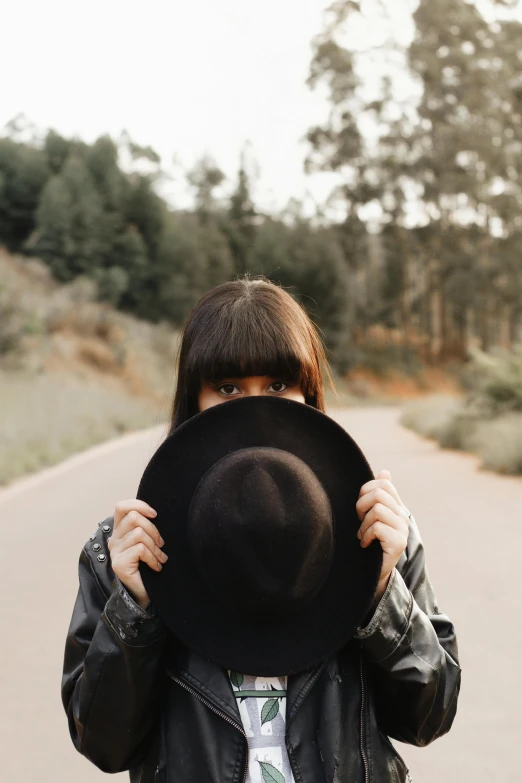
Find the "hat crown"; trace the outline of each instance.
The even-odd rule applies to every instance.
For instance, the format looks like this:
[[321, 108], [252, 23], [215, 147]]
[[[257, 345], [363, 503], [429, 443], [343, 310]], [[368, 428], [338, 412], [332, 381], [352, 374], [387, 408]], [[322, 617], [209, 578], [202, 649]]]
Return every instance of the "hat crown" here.
[[238, 450], [221, 458], [202, 478], [195, 492], [189, 509], [187, 535], [195, 566], [216, 596], [231, 612], [282, 615], [301, 611], [317, 593], [327, 577], [334, 547], [334, 530], [332, 512], [328, 495], [313, 470], [297, 456], [281, 449], [269, 447], [251, 447]]

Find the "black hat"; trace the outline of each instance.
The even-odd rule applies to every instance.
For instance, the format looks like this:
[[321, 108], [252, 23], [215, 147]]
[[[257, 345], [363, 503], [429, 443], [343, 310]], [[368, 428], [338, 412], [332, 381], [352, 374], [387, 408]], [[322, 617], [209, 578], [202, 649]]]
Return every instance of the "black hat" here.
[[284, 398], [254, 396], [221, 403], [193, 416], [166, 438], [147, 464], [136, 495], [158, 511], [153, 520], [165, 542], [163, 549], [169, 558], [159, 573], [141, 561], [140, 570], [149, 597], [171, 632], [185, 645], [227, 669], [262, 676], [284, 675], [307, 669], [337, 651], [350, 640], [370, 609], [382, 565], [382, 550], [378, 540], [363, 549], [356, 535], [360, 525], [355, 506], [361, 486], [375, 477], [359, 446], [335, 420], [311, 406]]

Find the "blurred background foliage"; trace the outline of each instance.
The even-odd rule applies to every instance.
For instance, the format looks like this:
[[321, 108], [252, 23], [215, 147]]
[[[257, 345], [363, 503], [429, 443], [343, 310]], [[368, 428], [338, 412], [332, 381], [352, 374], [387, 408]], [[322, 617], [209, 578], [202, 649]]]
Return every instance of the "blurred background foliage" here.
[[[490, 2], [488, 15], [466, 0], [420, 0], [414, 13], [411, 41], [402, 45], [390, 31], [387, 3], [377, 0], [336, 0], [329, 9], [324, 28], [313, 41], [309, 85], [327, 94], [329, 111], [324, 121], [307, 131], [307, 172], [336, 172], [339, 184], [327, 202], [310, 215], [294, 200], [279, 214], [266, 214], [256, 206], [247, 157], [241, 154], [235, 182], [228, 182], [216, 161], [205, 155], [185, 177], [194, 198], [194, 208], [179, 210], [161, 199], [162, 163], [155, 150], [135, 144], [126, 132], [117, 140], [104, 136], [91, 144], [50, 131], [24, 139], [19, 118], [9, 124], [0, 140], [0, 244], [4, 245], [0, 282], [0, 364], [9, 368], [18, 352], [44, 334], [63, 334], [82, 321], [93, 324], [110, 317], [129, 335], [131, 321], [159, 329], [159, 363], [167, 373], [156, 387], [172, 382], [175, 336], [196, 299], [213, 286], [240, 273], [263, 274], [281, 284], [301, 301], [322, 331], [336, 375], [352, 380], [352, 391], [368, 397], [372, 378], [399, 372], [426, 388], [426, 369], [447, 368], [465, 384], [463, 400], [438, 398], [431, 434], [450, 446], [480, 448], [475, 424], [480, 418], [505, 433], [507, 417], [521, 417], [522, 319], [522, 184], [519, 167], [522, 145], [522, 23], [501, 12], [514, 3]], [[129, 340], [109, 338], [109, 350], [82, 345], [91, 362], [130, 374]], [[23, 268], [36, 279], [46, 277], [40, 262], [49, 273], [45, 306], [35, 300], [24, 306]], [[383, 35], [364, 45], [355, 31], [378, 25]], [[57, 285], [66, 286], [67, 318], [60, 309]], [[509, 469], [522, 471], [522, 444]], [[79, 289], [84, 292], [82, 303], [70, 305]]]

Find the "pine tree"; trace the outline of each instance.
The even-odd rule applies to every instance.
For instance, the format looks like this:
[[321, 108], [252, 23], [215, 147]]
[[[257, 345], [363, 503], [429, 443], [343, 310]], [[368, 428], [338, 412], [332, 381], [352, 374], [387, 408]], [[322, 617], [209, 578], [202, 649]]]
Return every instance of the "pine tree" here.
[[81, 158], [71, 155], [67, 159], [60, 173], [50, 179], [42, 192], [36, 215], [36, 230], [35, 235], [28, 244], [28, 249], [48, 263], [58, 280], [68, 281], [81, 274], [92, 275], [99, 265], [100, 253], [100, 238], [98, 232], [101, 216], [99, 198], [86, 165]]
[[24, 242], [35, 227], [35, 212], [41, 192], [49, 176], [45, 155], [39, 149], [4, 138], [0, 140], [0, 242], [13, 252], [20, 252]]
[[250, 181], [246, 168], [245, 156], [243, 153], [238, 176], [237, 186], [230, 200], [230, 205], [228, 213], [228, 219], [224, 225], [224, 229], [227, 234], [232, 256], [234, 260], [236, 272], [241, 274], [252, 269], [252, 252], [256, 234], [257, 213], [252, 200]]

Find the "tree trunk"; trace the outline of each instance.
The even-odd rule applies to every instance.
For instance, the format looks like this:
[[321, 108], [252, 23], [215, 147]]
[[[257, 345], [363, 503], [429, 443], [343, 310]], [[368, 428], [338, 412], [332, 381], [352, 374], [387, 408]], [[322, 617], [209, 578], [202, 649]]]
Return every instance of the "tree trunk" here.
[[429, 277], [429, 312], [430, 316], [429, 345], [429, 353], [430, 361], [433, 365], [439, 363], [441, 357], [443, 341], [443, 302], [439, 269], [439, 262], [431, 256], [428, 263]]

